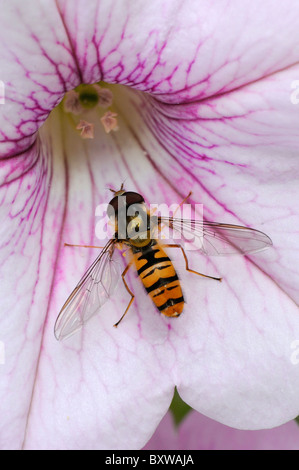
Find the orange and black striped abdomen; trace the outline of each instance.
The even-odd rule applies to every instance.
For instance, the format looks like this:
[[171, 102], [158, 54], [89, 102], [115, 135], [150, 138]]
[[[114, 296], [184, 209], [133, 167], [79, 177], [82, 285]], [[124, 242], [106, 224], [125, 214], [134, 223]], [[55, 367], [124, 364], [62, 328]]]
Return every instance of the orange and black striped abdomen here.
[[134, 250], [134, 260], [138, 274], [147, 292], [160, 312], [169, 317], [179, 316], [183, 310], [184, 304], [184, 299], [179, 280], [173, 265], [170, 259], [160, 245], [153, 239], [151, 243], [142, 249]]

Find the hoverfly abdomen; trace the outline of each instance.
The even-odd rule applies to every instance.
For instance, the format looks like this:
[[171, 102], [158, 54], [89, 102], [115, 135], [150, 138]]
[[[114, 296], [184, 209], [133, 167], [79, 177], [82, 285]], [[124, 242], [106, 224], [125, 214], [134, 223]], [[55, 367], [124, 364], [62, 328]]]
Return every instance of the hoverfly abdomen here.
[[151, 241], [152, 242], [142, 249], [133, 247], [134, 261], [139, 276], [148, 294], [160, 312], [169, 317], [174, 317], [178, 316], [182, 313], [184, 305], [184, 298], [178, 277], [172, 262], [165, 252], [155, 239]]

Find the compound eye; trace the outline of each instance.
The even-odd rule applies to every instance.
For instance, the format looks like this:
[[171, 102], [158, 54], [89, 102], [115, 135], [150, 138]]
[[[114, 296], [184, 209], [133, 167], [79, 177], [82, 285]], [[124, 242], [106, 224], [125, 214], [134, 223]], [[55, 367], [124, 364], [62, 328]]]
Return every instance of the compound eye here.
[[135, 192], [126, 192], [122, 195], [125, 197], [126, 197], [126, 205], [129, 206], [133, 204], [140, 204], [144, 202], [144, 197], [139, 194]]
[[107, 210], [107, 214], [110, 219], [114, 219], [118, 214], [118, 212], [131, 206], [134, 204], [140, 204], [144, 203], [144, 198], [139, 194], [135, 192], [126, 192], [121, 195], [117, 196], [116, 196], [112, 199], [108, 205]]

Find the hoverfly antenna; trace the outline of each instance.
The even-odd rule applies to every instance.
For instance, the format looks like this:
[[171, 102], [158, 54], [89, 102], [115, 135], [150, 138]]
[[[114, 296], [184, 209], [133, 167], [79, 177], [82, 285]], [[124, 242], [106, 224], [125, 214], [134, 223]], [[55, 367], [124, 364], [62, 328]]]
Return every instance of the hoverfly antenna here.
[[125, 192], [124, 187], [124, 181], [121, 185], [121, 188], [119, 190], [115, 190], [111, 188], [106, 188], [108, 189], [112, 192], [117, 196], [117, 195], [121, 195]]

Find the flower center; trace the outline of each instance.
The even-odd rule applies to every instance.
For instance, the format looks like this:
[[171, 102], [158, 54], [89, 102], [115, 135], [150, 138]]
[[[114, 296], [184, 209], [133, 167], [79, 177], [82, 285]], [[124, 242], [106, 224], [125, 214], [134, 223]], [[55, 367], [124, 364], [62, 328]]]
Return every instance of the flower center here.
[[99, 97], [98, 93], [96, 89], [93, 85], [81, 85], [76, 89], [79, 94], [79, 100], [83, 107], [87, 109], [90, 109], [95, 107], [99, 102]]
[[[90, 139], [94, 138], [94, 123], [89, 121], [89, 114], [94, 111], [98, 114], [100, 121], [103, 126], [106, 133], [118, 130], [117, 115], [112, 109], [113, 101], [113, 95], [110, 89], [99, 84], [99, 82], [91, 85], [85, 84], [81, 84], [73, 90], [67, 92], [62, 102], [64, 111], [69, 114], [73, 122], [75, 129], [80, 131], [81, 138]], [[108, 111], [103, 112], [103, 108]]]

